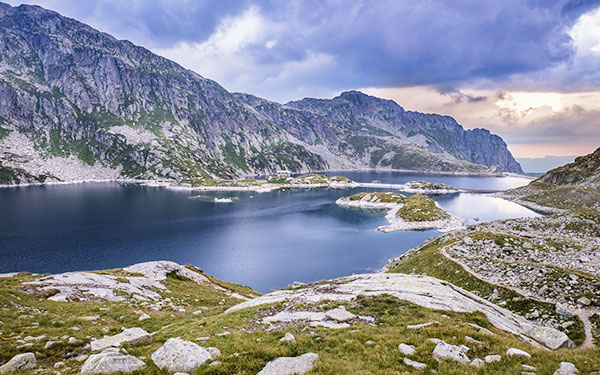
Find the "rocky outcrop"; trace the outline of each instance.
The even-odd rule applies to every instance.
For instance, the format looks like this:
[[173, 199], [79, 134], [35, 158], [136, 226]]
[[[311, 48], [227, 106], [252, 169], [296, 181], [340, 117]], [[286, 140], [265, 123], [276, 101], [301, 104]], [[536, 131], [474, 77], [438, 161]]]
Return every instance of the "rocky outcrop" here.
[[243, 300], [248, 298], [212, 282], [204, 275], [189, 268], [170, 261], [153, 261], [141, 263], [124, 268], [125, 275], [113, 275], [104, 273], [82, 272], [70, 272], [42, 277], [34, 281], [24, 283], [25, 291], [35, 294], [44, 293], [50, 295], [49, 300], [58, 301], [128, 301], [132, 300], [145, 301], [160, 301], [164, 299], [160, 293], [169, 291], [164, 283], [169, 273], [174, 273], [181, 277], [187, 278], [199, 284], [222, 292], [226, 295]]
[[[351, 301], [360, 295], [371, 296], [387, 294], [395, 297], [427, 308], [453, 311], [458, 312], [472, 312], [479, 311], [486, 315], [491, 324], [495, 327], [526, 338], [528, 342], [538, 346], [543, 346], [545, 339], [540, 338], [541, 343], [526, 337], [527, 333], [526, 328], [531, 327], [531, 323], [526, 319], [458, 287], [432, 277], [418, 275], [392, 274], [376, 273], [378, 274], [363, 274], [350, 276], [309, 285], [291, 290], [284, 290], [276, 291], [231, 307], [226, 312], [232, 312], [251, 307], [274, 303], [287, 302], [292, 305], [299, 304], [312, 304], [322, 301]], [[305, 312], [312, 319], [316, 318], [311, 314], [324, 314], [317, 312]], [[564, 335], [564, 333], [548, 328], [548, 332], [552, 331]], [[277, 316], [278, 312], [273, 312], [272, 316]], [[263, 319], [268, 322], [268, 316]], [[545, 343], [552, 344], [549, 340]]]
[[550, 171], [538, 179], [538, 181], [560, 185], [580, 184], [596, 188], [600, 188], [600, 148], [599, 148], [590, 154], [576, 158], [574, 162], [561, 166]]
[[392, 101], [379, 99], [357, 92], [346, 92], [330, 100], [307, 99], [282, 105], [244, 94], [231, 94], [216, 83], [127, 41], [121, 41], [74, 20], [36, 6], [23, 5], [16, 7], [5, 6], [0, 18], [0, 135], [0, 159], [9, 177], [0, 183], [34, 182], [81, 179], [130, 178], [183, 180], [208, 176], [230, 178], [248, 174], [264, 174], [286, 169], [296, 172], [328, 169], [375, 168], [483, 173], [493, 170], [522, 171], [500, 138], [483, 129], [465, 130], [451, 117], [408, 112]]

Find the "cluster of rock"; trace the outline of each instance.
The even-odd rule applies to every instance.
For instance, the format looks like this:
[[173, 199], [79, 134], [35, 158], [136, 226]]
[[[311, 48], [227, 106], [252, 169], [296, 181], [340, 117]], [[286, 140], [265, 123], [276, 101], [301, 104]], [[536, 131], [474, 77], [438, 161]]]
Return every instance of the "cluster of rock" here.
[[34, 281], [24, 283], [26, 291], [32, 293], [50, 292], [53, 294], [47, 299], [55, 301], [137, 301], [154, 302], [156, 307], [160, 307], [166, 299], [159, 292], [169, 292], [164, 283], [169, 273], [173, 273], [191, 280], [201, 285], [218, 290], [234, 298], [244, 300], [248, 298], [214, 283], [204, 275], [189, 268], [170, 261], [152, 261], [133, 265], [122, 269], [126, 273], [119, 276], [101, 273], [85, 272], [70, 272], [42, 277]]
[[262, 323], [270, 325], [267, 330], [283, 328], [289, 325], [293, 325], [301, 323], [306, 324], [311, 327], [323, 327], [331, 329], [337, 329], [348, 328], [352, 323], [361, 321], [367, 324], [373, 325], [375, 318], [368, 316], [359, 316], [347, 311], [343, 305], [326, 311], [299, 311], [288, 308], [273, 314], [273, 311], [262, 319]]
[[[465, 232], [452, 234], [449, 238], [459, 238], [460, 240], [441, 249], [447, 256], [466, 267], [471, 272], [488, 282], [516, 289], [523, 295], [557, 304], [557, 315], [564, 319], [570, 319], [576, 312], [585, 311], [580, 315], [586, 323], [586, 315], [599, 311], [600, 301], [600, 257], [597, 250], [600, 246], [600, 238], [597, 234], [600, 229], [598, 223], [586, 217], [573, 214], [565, 214], [529, 219], [515, 219], [478, 225]], [[571, 324], [535, 310], [529, 313], [527, 317], [551, 326], [557, 327], [562, 324]]]
[[[437, 344], [431, 354], [432, 358], [438, 362], [445, 361], [453, 361], [462, 364], [467, 364], [477, 368], [481, 368], [488, 364], [502, 361], [503, 357], [498, 354], [491, 354], [484, 357], [483, 359], [479, 358], [470, 359], [467, 353], [471, 350], [468, 346], [464, 345], [459, 346], [446, 343], [445, 341], [435, 338], [428, 339]], [[414, 355], [418, 352], [413, 345], [402, 343], [398, 347], [399, 351], [406, 357], [402, 360], [406, 365], [421, 371], [426, 368], [427, 364], [406, 358]], [[560, 367], [554, 373], [554, 375], [574, 375], [578, 373], [577, 369], [572, 363], [566, 362], [561, 362]], [[531, 355], [525, 351], [517, 348], [509, 348], [506, 352], [507, 358], [518, 358], [523, 360], [527, 360], [531, 359]], [[535, 375], [537, 370], [534, 366], [522, 364], [522, 375]], [[480, 344], [478, 341], [466, 336], [465, 340], [473, 344]]]
[[[150, 344], [153, 336], [140, 328], [135, 327], [124, 330], [119, 334], [92, 341], [90, 347], [92, 354], [83, 358], [85, 361], [81, 368], [81, 375], [109, 374], [118, 373], [132, 373], [144, 368], [148, 365], [141, 359], [128, 354], [123, 348], [124, 346], [131, 347]], [[151, 355], [151, 360], [157, 368], [173, 373], [190, 373], [221, 355], [220, 349], [213, 347], [203, 347], [180, 338], [170, 338]], [[264, 375], [282, 375], [303, 374], [311, 370], [318, 355], [314, 353], [307, 353], [296, 357], [280, 357], [268, 362], [264, 368], [258, 373]], [[34, 353], [24, 353], [15, 356], [5, 364], [0, 367], [0, 374], [16, 373], [23, 370], [35, 369], [36, 365], [36, 359]], [[281, 340], [295, 342], [293, 335], [288, 334]], [[56, 368], [62, 367], [62, 362], [58, 362]], [[210, 365], [217, 365], [219, 361], [213, 361]]]

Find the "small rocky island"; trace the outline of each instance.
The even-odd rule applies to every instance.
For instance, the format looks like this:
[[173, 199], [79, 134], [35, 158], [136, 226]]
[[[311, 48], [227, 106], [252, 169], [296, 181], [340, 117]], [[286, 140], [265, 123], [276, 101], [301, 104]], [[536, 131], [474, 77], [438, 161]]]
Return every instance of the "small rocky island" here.
[[376, 230], [384, 232], [411, 230], [436, 229], [440, 231], [448, 231], [462, 228], [465, 220], [451, 215], [439, 207], [435, 201], [423, 195], [415, 195], [407, 197], [399, 193], [387, 192], [363, 192], [351, 196], [338, 199], [336, 202], [339, 206], [369, 210], [384, 210], [388, 211], [386, 218], [390, 225], [381, 226]]
[[442, 183], [437, 182], [433, 182], [418, 180], [420, 181], [412, 181], [405, 183], [401, 189], [404, 192], [409, 193], [430, 195], [434, 195], [439, 194], [439, 195], [456, 193], [465, 191], [465, 190], [456, 188]]

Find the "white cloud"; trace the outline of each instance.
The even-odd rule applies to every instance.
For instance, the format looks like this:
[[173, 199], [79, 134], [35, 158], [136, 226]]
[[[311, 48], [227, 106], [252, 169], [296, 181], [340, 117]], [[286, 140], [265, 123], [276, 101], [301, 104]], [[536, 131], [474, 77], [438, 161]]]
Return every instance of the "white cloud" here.
[[318, 76], [334, 62], [330, 55], [307, 50], [299, 54], [300, 59], [275, 60], [265, 60], [263, 50], [272, 51], [280, 44], [276, 37], [284, 26], [263, 17], [258, 7], [251, 7], [236, 18], [230, 17], [223, 19], [215, 32], [205, 41], [200, 43], [180, 42], [171, 48], [161, 49], [153, 49], [156, 53], [173, 60], [207, 78], [214, 79], [230, 91], [246, 92], [284, 102], [306, 95], [312, 96], [321, 94], [323, 90], [315, 89], [314, 80], [306, 79], [307, 86], [302, 85], [302, 78]]
[[581, 16], [569, 32], [569, 34], [573, 40], [576, 50], [577, 56], [596, 55], [600, 55], [600, 8], [599, 8]]

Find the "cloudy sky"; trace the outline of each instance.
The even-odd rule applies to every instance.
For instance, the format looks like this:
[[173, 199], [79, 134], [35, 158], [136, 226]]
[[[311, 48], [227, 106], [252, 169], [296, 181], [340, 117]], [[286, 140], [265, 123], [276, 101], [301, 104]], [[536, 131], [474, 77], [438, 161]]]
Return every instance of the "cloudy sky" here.
[[287, 1], [229, 0], [8, 0], [13, 6], [22, 3], [38, 4], [79, 20], [122, 39], [128, 39], [220, 83], [229, 90], [247, 92], [283, 103], [308, 96], [330, 98], [348, 89], [357, 89], [376, 96], [393, 99], [406, 109], [452, 115], [466, 128], [485, 127], [502, 136], [516, 157], [538, 157], [546, 155], [582, 155], [600, 146], [600, 0], [418, 0], [319, 0]]

